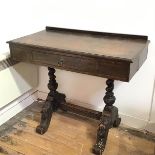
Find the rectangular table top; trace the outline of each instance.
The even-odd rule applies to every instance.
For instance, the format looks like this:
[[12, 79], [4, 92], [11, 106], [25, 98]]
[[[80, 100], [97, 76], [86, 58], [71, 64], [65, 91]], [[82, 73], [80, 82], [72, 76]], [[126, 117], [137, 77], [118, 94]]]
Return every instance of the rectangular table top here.
[[[66, 29], [62, 28], [46, 27], [46, 30], [45, 30], [29, 35], [8, 42], [10, 45], [10, 49], [11, 49], [11, 45], [15, 45], [18, 46], [22, 45], [26, 47], [31, 47], [35, 48], [36, 47], [42, 49], [46, 49], [50, 52], [51, 49], [51, 55], [53, 52], [53, 50], [58, 51], [63, 55], [63, 52], [66, 56], [66, 54], [70, 54], [84, 56], [90, 57], [103, 58], [103, 62], [105, 59], [110, 60], [117, 61], [122, 61], [128, 63], [133, 63], [131, 67], [130, 65], [129, 71], [128, 80], [123, 80], [124, 81], [129, 81], [131, 78], [140, 67], [143, 63], [147, 56], [148, 38], [147, 36], [134, 35], [120, 34], [111, 33], [97, 32], [80, 30]], [[12, 49], [11, 52], [13, 56], [13, 51]], [[104, 77], [103, 74], [102, 77]], [[15, 54], [14, 57], [15, 59]]]
[[80, 33], [77, 31], [70, 31], [66, 30], [62, 31], [58, 29], [48, 29], [52, 31], [48, 31], [44, 30], [18, 39], [13, 40], [12, 42], [16, 42], [18, 43], [32, 45], [58, 49], [63, 50], [67, 50], [77, 52], [88, 53], [93, 55], [93, 54], [101, 56], [108, 56], [117, 58], [130, 60], [134, 59], [137, 55], [139, 53], [145, 48], [147, 41], [147, 37], [145, 36], [138, 36], [134, 38], [133, 35], [121, 35], [117, 34], [113, 35], [106, 35], [106, 33], [95, 34], [87, 33], [83, 31], [85, 33]]

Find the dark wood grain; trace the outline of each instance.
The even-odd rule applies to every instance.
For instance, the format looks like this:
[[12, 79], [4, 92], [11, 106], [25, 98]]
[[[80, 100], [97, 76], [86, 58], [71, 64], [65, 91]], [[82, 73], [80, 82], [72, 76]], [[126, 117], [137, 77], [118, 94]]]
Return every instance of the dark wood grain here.
[[97, 132], [97, 136], [96, 143], [93, 148], [93, 152], [98, 155], [102, 155], [103, 150], [104, 151], [106, 144], [109, 131], [112, 127], [118, 127], [120, 125], [121, 119], [118, 114], [118, 108], [114, 106], [113, 105], [116, 99], [113, 92], [114, 86], [114, 80], [110, 79], [109, 78], [106, 82], [107, 86], [106, 89], [106, 93], [103, 99], [105, 103], [106, 104], [101, 117], [100, 120], [99, 126]]
[[30, 63], [34, 63], [40, 65], [49, 66], [61, 69], [63, 69], [75, 72], [81, 73], [98, 76], [107, 78], [111, 78], [123, 81], [128, 81], [129, 76], [130, 72], [130, 62], [123, 60], [118, 60], [107, 58], [92, 57], [84, 55], [83, 56], [74, 54], [65, 54], [61, 51], [54, 50], [50, 50], [46, 49], [18, 44], [12, 44], [11, 43], [10, 48], [12, 54], [11, 55], [14, 60], [30, 62]]
[[53, 68], [48, 67], [49, 73], [48, 72], [49, 77], [49, 80], [48, 87], [50, 91], [51, 92], [49, 92], [44, 105], [41, 112], [42, 113], [41, 118], [40, 126], [39, 124], [38, 127], [37, 125], [36, 132], [40, 134], [43, 134], [47, 131], [50, 124], [51, 118], [54, 111], [56, 111], [61, 103], [65, 102], [65, 97], [67, 97], [63, 94], [57, 92], [56, 90], [58, 86], [58, 83], [56, 81], [56, 76], [53, 74], [55, 73], [55, 69]]
[[95, 36], [99, 37], [99, 36], [103, 37], [104, 36], [120, 38], [124, 38], [127, 39], [125, 38], [136, 39], [147, 40], [148, 38], [148, 36], [142, 35], [124, 34], [114, 33], [102, 32], [96, 31], [80, 30], [76, 29], [64, 28], [60, 28], [56, 27], [46, 26], [46, 31], [55, 31], [69, 33], [74, 33], [78, 34], [82, 35], [80, 34]]
[[14, 60], [21, 61], [29, 62], [41, 65], [49, 66], [53, 67], [67, 70], [80, 73], [103, 77], [118, 80], [124, 81], [128, 82], [134, 75], [144, 62], [146, 60], [148, 48], [148, 40], [147, 36], [130, 35], [98, 32], [78, 30], [67, 29], [59, 28], [46, 27], [46, 30], [14, 40], [8, 42], [10, 47], [11, 55]]
[[72, 33], [67, 31], [68, 32], [60, 31], [48, 31], [44, 30], [30, 35], [16, 39], [10, 42], [36, 46], [45, 47], [51, 49], [58, 49], [63, 51], [64, 52], [71, 53], [96, 55], [106, 57], [111, 57], [119, 59], [123, 59], [131, 61], [139, 52], [145, 48], [147, 40], [143, 39], [135, 39], [119, 37], [113, 36], [115, 37], [107, 36], [89, 35], [84, 33], [82, 34], [78, 34], [73, 31]]
[[84, 116], [98, 120], [100, 120], [101, 116], [102, 116], [102, 112], [97, 111], [92, 109], [90, 109], [76, 105], [77, 104], [62, 102], [60, 105], [60, 109], [63, 109], [61, 110], [69, 112]]

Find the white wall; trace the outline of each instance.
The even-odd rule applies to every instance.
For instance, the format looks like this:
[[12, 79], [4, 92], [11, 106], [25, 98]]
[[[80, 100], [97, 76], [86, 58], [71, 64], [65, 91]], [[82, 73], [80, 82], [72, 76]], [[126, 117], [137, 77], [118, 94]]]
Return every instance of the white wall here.
[[[153, 91], [153, 85], [155, 74], [155, 63], [154, 59], [155, 55], [155, 9], [154, 0], [102, 0], [84, 0], [45, 0], [47, 1], [39, 0], [30, 0], [24, 1], [16, 0], [12, 1], [6, 0], [1, 2], [0, 9], [1, 28], [0, 29], [0, 43], [3, 51], [7, 51], [8, 47], [4, 42], [11, 39], [43, 29], [47, 25], [65, 27], [83, 29], [110, 32], [126, 33], [148, 35], [151, 42], [149, 48], [149, 52], [147, 60], [139, 71], [131, 81], [130, 83], [125, 83], [118, 81], [115, 82], [115, 94], [117, 98], [116, 104], [119, 108], [123, 118], [123, 122], [137, 128], [144, 128], [150, 117], [152, 93]], [[59, 84], [59, 90], [66, 93], [68, 98], [82, 102], [92, 104], [101, 109], [104, 105], [102, 99], [105, 92], [105, 79], [97, 77], [57, 70], [57, 77]], [[44, 67], [40, 67], [40, 81], [39, 90], [41, 91], [48, 92], [45, 84], [48, 80], [47, 73], [47, 69]]]
[[[29, 104], [25, 104], [23, 108], [21, 102], [17, 109], [13, 109], [15, 110], [11, 113], [7, 113], [7, 115], [4, 114], [4, 111], [7, 111], [13, 107], [15, 107], [19, 101], [24, 100], [23, 98], [19, 99], [22, 96], [28, 96], [27, 92], [31, 92], [38, 84], [38, 67], [34, 65], [30, 64], [23, 63], [19, 63], [15, 65], [0, 71], [0, 124], [4, 123], [4, 121], [8, 120], [8, 119], [28, 105]], [[0, 1], [0, 61], [6, 58], [6, 57], [5, 53], [9, 53], [9, 48], [7, 43], [6, 45], [6, 41], [10, 40], [25, 34], [33, 32], [33, 30], [32, 25], [28, 26], [31, 22], [32, 18], [28, 18], [31, 16], [31, 12], [29, 12], [28, 5], [27, 6], [22, 2], [18, 0], [12, 1], [7, 0], [5, 1]], [[20, 12], [24, 11], [24, 13]], [[29, 21], [26, 19], [30, 19]]]
[[0, 104], [0, 112], [4, 106], [11, 102], [25, 93], [30, 90], [37, 87], [38, 83], [38, 69], [35, 65], [23, 63], [19, 63], [15, 65], [0, 71]]

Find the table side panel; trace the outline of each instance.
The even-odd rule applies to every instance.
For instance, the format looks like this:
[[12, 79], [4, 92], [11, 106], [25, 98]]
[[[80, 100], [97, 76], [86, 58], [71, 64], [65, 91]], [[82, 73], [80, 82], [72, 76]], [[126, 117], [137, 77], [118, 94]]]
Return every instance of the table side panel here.
[[131, 80], [131, 79], [135, 74], [141, 67], [147, 58], [148, 49], [148, 45], [146, 45], [142, 52], [140, 52], [133, 60], [132, 59], [133, 63], [131, 63], [130, 68], [130, 73], [129, 80]]
[[10, 54], [12, 59], [18, 61], [31, 62], [32, 60], [32, 50], [30, 51], [25, 48], [21, 47], [22, 46], [17, 46], [14, 44], [9, 44], [10, 50]]
[[85, 56], [74, 54], [67, 54], [65, 53], [47, 49], [47, 50], [39, 48], [35, 48], [23, 45], [10, 44], [11, 54], [12, 58], [15, 60], [29, 62], [34, 63], [40, 65], [49, 66], [57, 68], [71, 71], [81, 73], [98, 76], [101, 77], [110, 78], [127, 82], [129, 79], [130, 66], [130, 62], [123, 60], [112, 59], [100, 57], [92, 57], [84, 55]]

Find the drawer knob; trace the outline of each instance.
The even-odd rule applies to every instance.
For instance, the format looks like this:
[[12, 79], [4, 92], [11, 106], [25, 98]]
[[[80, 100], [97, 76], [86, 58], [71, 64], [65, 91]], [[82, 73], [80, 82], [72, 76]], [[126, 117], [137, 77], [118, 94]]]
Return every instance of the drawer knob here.
[[63, 59], [60, 59], [58, 62], [58, 66], [60, 67], [63, 66]]

